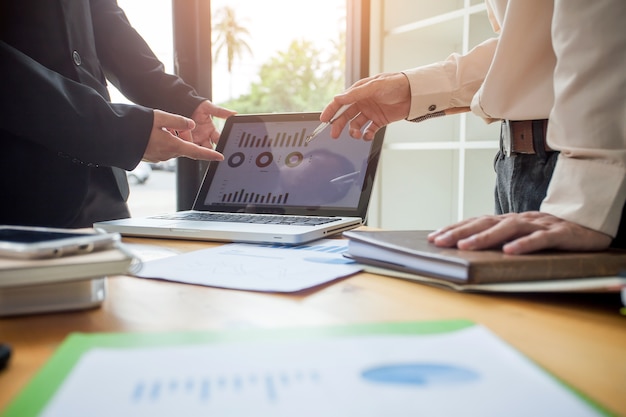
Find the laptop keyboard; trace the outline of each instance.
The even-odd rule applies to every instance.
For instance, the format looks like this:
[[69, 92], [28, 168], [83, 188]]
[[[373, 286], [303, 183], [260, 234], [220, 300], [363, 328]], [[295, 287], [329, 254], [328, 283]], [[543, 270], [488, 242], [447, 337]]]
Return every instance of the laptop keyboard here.
[[222, 213], [209, 212], [205, 213], [191, 213], [173, 214], [150, 217], [156, 219], [177, 220], [205, 221], [265, 224], [313, 226], [329, 223], [337, 220], [337, 218], [329, 217], [317, 217], [299, 216], [277, 215], [249, 214]]

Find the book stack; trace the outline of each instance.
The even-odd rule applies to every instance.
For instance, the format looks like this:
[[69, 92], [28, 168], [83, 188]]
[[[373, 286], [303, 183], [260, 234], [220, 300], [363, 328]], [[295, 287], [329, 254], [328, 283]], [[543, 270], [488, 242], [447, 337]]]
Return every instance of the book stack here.
[[81, 309], [97, 307], [104, 301], [106, 293], [106, 276], [119, 275], [127, 272], [134, 258], [119, 245], [110, 248], [89, 253], [46, 259], [22, 259], [0, 258], [0, 317], [5, 316]]
[[597, 252], [544, 251], [525, 255], [508, 255], [499, 250], [464, 251], [453, 248], [440, 248], [427, 241], [428, 231], [396, 230], [356, 230], [342, 233], [349, 240], [347, 256], [364, 265], [367, 272], [403, 278], [462, 291], [499, 292], [619, 292], [626, 287], [626, 276], [622, 275], [626, 268], [626, 251], [613, 249]]

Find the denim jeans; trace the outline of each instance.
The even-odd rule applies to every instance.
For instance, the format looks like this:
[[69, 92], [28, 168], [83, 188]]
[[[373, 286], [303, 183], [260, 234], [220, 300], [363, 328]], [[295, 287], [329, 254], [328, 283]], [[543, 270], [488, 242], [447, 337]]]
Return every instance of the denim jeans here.
[[559, 152], [551, 152], [540, 154], [513, 154], [508, 157], [501, 151], [497, 154], [494, 164], [497, 175], [495, 194], [495, 214], [502, 214], [512, 212], [538, 211], [542, 201], [545, 197]]
[[[507, 157], [501, 149], [494, 160], [494, 167], [497, 175], [495, 191], [495, 214], [502, 214], [512, 212], [537, 211], [546, 195], [547, 190], [558, 156], [559, 152], [548, 152], [540, 148], [537, 154], [512, 154]], [[610, 246], [626, 249], [626, 204], [622, 212], [622, 218], [617, 235]]]

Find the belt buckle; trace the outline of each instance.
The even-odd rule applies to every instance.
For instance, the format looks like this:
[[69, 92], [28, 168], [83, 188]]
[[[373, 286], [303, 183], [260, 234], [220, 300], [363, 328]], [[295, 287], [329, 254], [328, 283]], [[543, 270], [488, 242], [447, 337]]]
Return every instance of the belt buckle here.
[[509, 120], [503, 120], [501, 126], [501, 150], [505, 155], [506, 157], [510, 157], [512, 150], [512, 137], [511, 128]]

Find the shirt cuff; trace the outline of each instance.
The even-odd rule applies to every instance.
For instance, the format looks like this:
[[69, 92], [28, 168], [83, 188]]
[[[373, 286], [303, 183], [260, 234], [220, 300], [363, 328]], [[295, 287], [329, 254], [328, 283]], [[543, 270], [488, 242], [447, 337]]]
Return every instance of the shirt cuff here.
[[449, 78], [444, 69], [443, 64], [439, 63], [402, 71], [409, 81], [411, 93], [411, 101], [410, 110], [406, 120], [412, 120], [427, 115], [439, 112], [449, 108], [452, 96], [452, 87]]
[[619, 226], [626, 197], [626, 175], [623, 167], [615, 164], [609, 164], [596, 161], [570, 158], [560, 154], [546, 196], [541, 206], [541, 211], [580, 225], [606, 234], [615, 237]]

